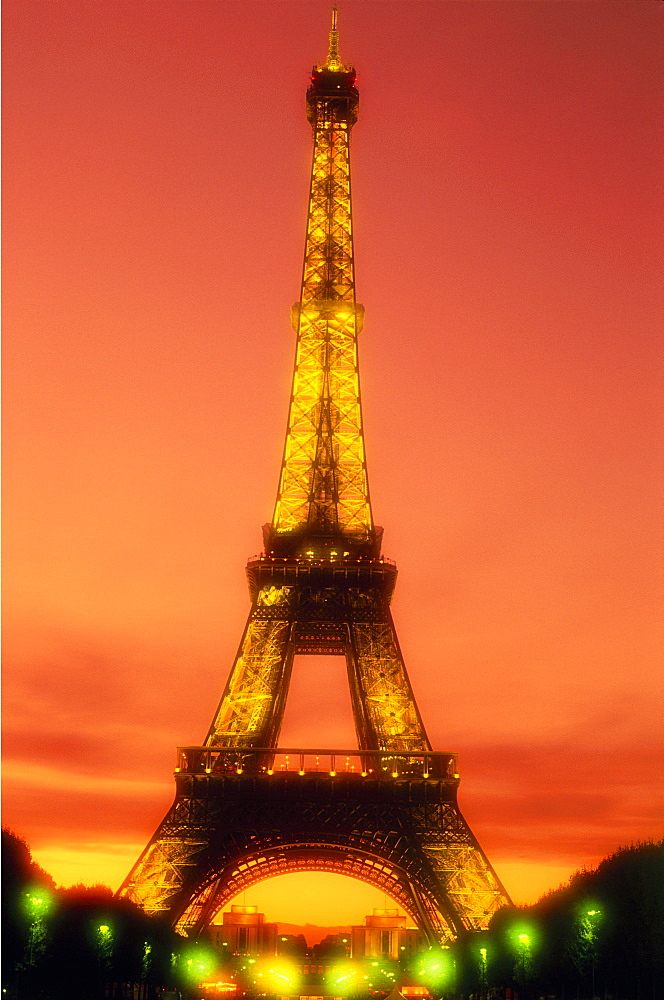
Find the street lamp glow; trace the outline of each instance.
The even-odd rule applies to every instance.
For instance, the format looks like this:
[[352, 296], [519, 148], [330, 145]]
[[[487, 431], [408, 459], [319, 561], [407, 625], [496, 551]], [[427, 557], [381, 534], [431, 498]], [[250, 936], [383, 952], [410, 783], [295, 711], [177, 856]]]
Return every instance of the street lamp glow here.
[[50, 910], [53, 901], [52, 896], [49, 892], [41, 887], [35, 889], [26, 891], [24, 895], [25, 900], [25, 904], [30, 916], [34, 920], [39, 920]]
[[486, 946], [479, 949], [480, 960], [479, 960], [481, 983], [481, 994], [482, 1000], [486, 999], [488, 987], [488, 962], [487, 958], [488, 952]]
[[595, 976], [597, 957], [598, 925], [602, 914], [600, 909], [590, 901], [586, 899], [584, 908], [579, 910], [580, 924], [579, 928], [582, 945], [589, 955], [591, 961], [592, 979], [592, 996], [595, 997]]
[[189, 957], [185, 959], [185, 971], [189, 978], [194, 982], [201, 982], [205, 977], [210, 975], [216, 963], [215, 957], [201, 949], [191, 953]]
[[449, 966], [449, 960], [448, 956], [437, 951], [433, 951], [426, 955], [420, 956], [421, 967], [417, 974], [425, 978], [425, 982], [428, 980], [432, 985], [437, 984], [447, 977], [450, 971]]
[[259, 965], [259, 975], [264, 977], [269, 992], [275, 993], [284, 990], [283, 984], [287, 984], [291, 993], [296, 991], [298, 983], [298, 972], [297, 968], [293, 963], [282, 960], [270, 961], [269, 964], [263, 963]]
[[510, 940], [513, 948], [520, 953], [524, 950], [536, 949], [538, 945], [539, 933], [537, 926], [530, 924], [518, 923], [510, 928], [507, 933], [508, 940]]

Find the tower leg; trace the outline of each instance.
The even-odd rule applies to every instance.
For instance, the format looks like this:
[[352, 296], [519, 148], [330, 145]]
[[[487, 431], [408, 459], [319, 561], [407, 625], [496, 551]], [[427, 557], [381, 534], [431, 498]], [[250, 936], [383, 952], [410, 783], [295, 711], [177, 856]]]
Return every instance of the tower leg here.
[[404, 664], [393, 623], [388, 611], [382, 615], [383, 621], [352, 621], [349, 626], [350, 646], [347, 654], [349, 675], [356, 719], [362, 720], [365, 730], [360, 736], [360, 745], [365, 749], [423, 752], [431, 748], [418, 711]]
[[205, 741], [208, 746], [223, 745], [227, 747], [268, 747], [276, 745], [285, 707], [293, 661], [292, 631], [293, 625], [290, 609], [291, 588], [267, 586], [259, 591], [251, 609], [237, 655], [218, 709]]

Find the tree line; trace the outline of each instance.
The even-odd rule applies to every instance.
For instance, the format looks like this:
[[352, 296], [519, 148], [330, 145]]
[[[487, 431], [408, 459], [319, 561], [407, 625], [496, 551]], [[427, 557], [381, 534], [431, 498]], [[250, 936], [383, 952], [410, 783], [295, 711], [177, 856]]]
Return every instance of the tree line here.
[[82, 885], [57, 889], [51, 876], [36, 864], [25, 841], [4, 828], [2, 834], [2, 995], [5, 1000], [101, 1000], [106, 997], [112, 1000], [150, 1000], [162, 996], [188, 996], [193, 952], [191, 944], [173, 931], [165, 921], [149, 916], [128, 900], [116, 898], [111, 889], [103, 885], [88, 887]]
[[[399, 982], [422, 983], [434, 998], [471, 997], [475, 1000], [588, 1000], [664, 1000], [664, 840], [621, 848], [593, 870], [578, 871], [567, 884], [526, 907], [505, 907], [496, 913], [487, 931], [463, 934], [447, 948], [431, 949], [403, 963], [372, 962], [372, 1000], [389, 993]], [[128, 900], [116, 898], [107, 886], [56, 888], [52, 878], [35, 863], [25, 841], [5, 829], [2, 833], [2, 987], [4, 1000], [71, 1000], [80, 996], [94, 1000], [154, 1000], [158, 997], [200, 996], [191, 992], [198, 981], [222, 974], [223, 957], [214, 953], [206, 940], [197, 945], [176, 934], [165, 920], [149, 916]], [[250, 994], [253, 984], [228, 960], [226, 972]], [[292, 940], [289, 950], [302, 953], [306, 942]], [[361, 997], [361, 976], [347, 992]]]
[[503, 907], [494, 917], [487, 932], [463, 935], [452, 947], [457, 973], [457, 991], [482, 997], [497, 989], [522, 999], [552, 997], [573, 999], [594, 997], [621, 1000], [664, 1000], [664, 840], [623, 847], [602, 861], [596, 869], [577, 872], [566, 885], [543, 896], [536, 904], [524, 907]]

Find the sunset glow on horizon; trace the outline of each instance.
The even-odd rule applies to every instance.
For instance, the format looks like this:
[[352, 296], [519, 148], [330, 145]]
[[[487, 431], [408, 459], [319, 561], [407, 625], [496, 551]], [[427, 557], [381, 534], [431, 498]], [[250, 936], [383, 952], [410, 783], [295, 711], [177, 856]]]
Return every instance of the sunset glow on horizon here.
[[[662, 149], [662, 4], [545, 0], [345, 0], [339, 5], [341, 57], [357, 67], [361, 111], [351, 139], [357, 297], [367, 310], [360, 345], [360, 374], [372, 507], [400, 573], [392, 609], [414, 694], [435, 750], [459, 752], [461, 810], [515, 903], [529, 903], [624, 844], [662, 837], [661, 509]], [[200, 744], [210, 724], [241, 636], [249, 604], [243, 571], [274, 508], [286, 423], [295, 338], [288, 319], [301, 274], [311, 147], [303, 103], [311, 65], [326, 54], [329, 11], [327, 0], [146, 0], [8, 0], [4, 8], [4, 824], [26, 839], [36, 860], [62, 884], [103, 882], [117, 888], [172, 803], [175, 747]], [[280, 746], [357, 747], [343, 658], [297, 656]], [[382, 892], [337, 876], [311, 874], [268, 879], [245, 894], [271, 921], [352, 925], [386, 902]]]

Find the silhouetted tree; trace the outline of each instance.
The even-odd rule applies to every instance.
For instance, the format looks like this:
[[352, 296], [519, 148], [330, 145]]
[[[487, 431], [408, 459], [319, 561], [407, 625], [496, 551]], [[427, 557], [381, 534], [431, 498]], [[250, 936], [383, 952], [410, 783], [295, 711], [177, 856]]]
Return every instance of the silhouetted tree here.
[[[664, 841], [622, 848], [602, 861], [596, 870], [578, 871], [566, 885], [546, 895], [530, 907], [504, 907], [492, 919], [488, 933], [481, 937], [487, 950], [487, 976], [489, 987], [508, 988], [529, 995], [584, 997], [609, 995], [626, 1000], [664, 1000]], [[477, 974], [473, 966], [480, 936], [467, 934], [456, 942], [454, 950], [465, 992], [478, 992]]]
[[159, 987], [175, 984], [178, 954], [189, 945], [165, 921], [147, 915], [128, 899], [117, 899], [109, 887], [101, 885], [90, 887], [80, 885], [65, 889], [56, 889], [52, 878], [32, 860], [29, 849], [24, 840], [7, 830], [2, 831], [2, 874], [3, 989], [7, 990], [6, 998], [61, 1000], [84, 997], [88, 1000], [104, 997], [123, 998], [131, 983], [139, 985], [146, 1000], [157, 997]]
[[32, 967], [40, 963], [46, 947], [45, 923], [37, 907], [30, 902], [31, 898], [40, 899], [42, 889], [45, 893], [52, 893], [55, 888], [54, 880], [33, 860], [28, 846], [25, 841], [7, 828], [3, 828], [1, 844], [2, 892], [2, 988], [15, 991], [20, 978], [25, 979]]

